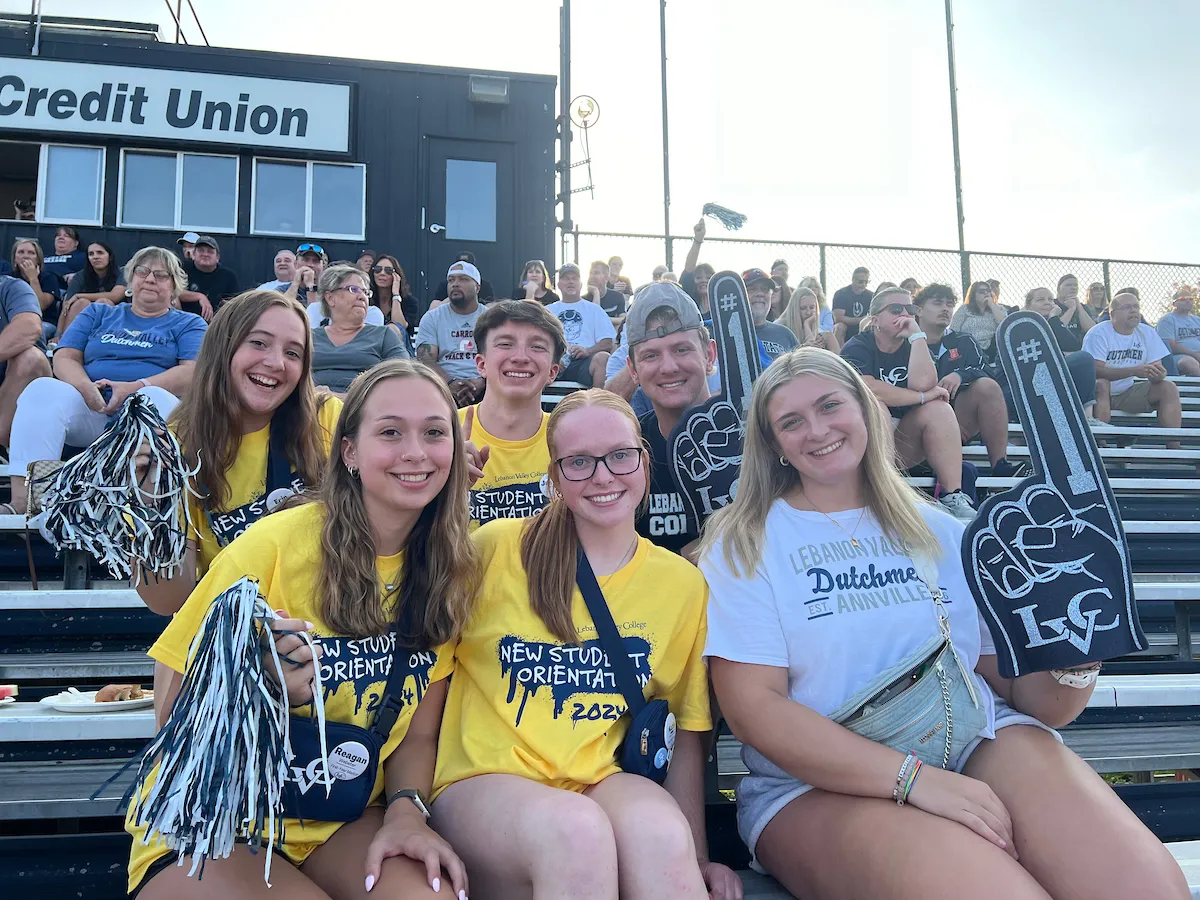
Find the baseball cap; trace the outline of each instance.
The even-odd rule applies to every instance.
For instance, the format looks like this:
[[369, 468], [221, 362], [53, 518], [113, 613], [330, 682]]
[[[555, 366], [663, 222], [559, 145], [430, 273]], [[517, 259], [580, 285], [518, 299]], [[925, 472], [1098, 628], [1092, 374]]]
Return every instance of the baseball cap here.
[[565, 263], [558, 269], [557, 275], [560, 276], [569, 272], [573, 272], [576, 274], [580, 274], [580, 269], [575, 263]]
[[[651, 282], [635, 294], [624, 326], [626, 342], [629, 347], [647, 340], [666, 336], [679, 331], [700, 328], [703, 324], [698, 306], [681, 287], [672, 282]], [[662, 309], [669, 309], [678, 317], [676, 321], [650, 329], [645, 323]]]
[[179, 244], [189, 243], [194, 244], [200, 240], [200, 235], [193, 231], [189, 231], [176, 241]]
[[481, 277], [479, 271], [476, 266], [468, 262], [459, 260], [454, 262], [449, 268], [447, 274], [447, 279], [451, 276], [457, 274], [464, 274], [469, 276], [475, 281], [477, 285], [481, 284]]
[[197, 237], [194, 242], [197, 246], [204, 245], [211, 247], [219, 252], [219, 246], [215, 238], [209, 235], [202, 235]]
[[760, 268], [751, 268], [742, 273], [742, 277], [747, 288], [752, 284], [760, 280], [770, 281], [774, 285], [772, 277]]

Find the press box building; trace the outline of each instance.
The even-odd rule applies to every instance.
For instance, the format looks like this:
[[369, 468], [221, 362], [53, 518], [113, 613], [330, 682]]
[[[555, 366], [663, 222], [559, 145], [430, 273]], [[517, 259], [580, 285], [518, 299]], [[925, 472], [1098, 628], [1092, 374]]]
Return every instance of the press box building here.
[[483, 275], [503, 294], [512, 289], [525, 259], [554, 257], [555, 78], [538, 76], [159, 43], [151, 26], [46, 19], [36, 43], [28, 19], [11, 15], [0, 21], [0, 244], [7, 259], [14, 238], [36, 236], [49, 255], [56, 225], [74, 224], [86, 240], [105, 240], [122, 262], [143, 245], [170, 245], [186, 230], [214, 235], [221, 245], [222, 262], [236, 269], [244, 286], [270, 280], [275, 252], [309, 241], [323, 246], [331, 259], [354, 259], [365, 246], [398, 257], [418, 297], [428, 299], [458, 251], [473, 251]]

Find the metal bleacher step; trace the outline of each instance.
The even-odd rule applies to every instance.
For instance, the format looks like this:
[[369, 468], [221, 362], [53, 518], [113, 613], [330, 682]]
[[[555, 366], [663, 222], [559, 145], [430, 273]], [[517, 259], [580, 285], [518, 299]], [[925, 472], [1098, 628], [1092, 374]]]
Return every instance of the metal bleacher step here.
[[67, 683], [71, 681], [94, 682], [133, 678], [149, 679], [153, 677], [154, 663], [143, 651], [90, 651], [86, 652], [52, 654], [14, 653], [0, 654], [0, 681], [51, 681]]
[[4, 779], [5, 790], [0, 793], [0, 820], [60, 819], [119, 816], [118, 804], [136, 775], [136, 765], [131, 767], [92, 799], [92, 795], [125, 765], [125, 759], [104, 759], [100, 760], [30, 762], [0, 764], [0, 777]]

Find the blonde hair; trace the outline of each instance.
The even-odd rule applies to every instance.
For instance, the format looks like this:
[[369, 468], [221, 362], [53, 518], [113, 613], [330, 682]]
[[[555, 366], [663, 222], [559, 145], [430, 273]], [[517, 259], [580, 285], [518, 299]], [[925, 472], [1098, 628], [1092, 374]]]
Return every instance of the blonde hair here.
[[170, 274], [173, 284], [172, 299], [176, 298], [187, 288], [188, 282], [187, 277], [177, 257], [167, 249], [155, 246], [150, 246], [138, 250], [128, 261], [124, 267], [125, 282], [132, 287], [134, 271], [138, 266], [148, 266], [152, 262], [160, 263]]
[[871, 300], [868, 317], [860, 330], [865, 331], [875, 330], [876, 322], [876, 316], [886, 307], [894, 303], [902, 303], [908, 305], [913, 304], [913, 297], [908, 291], [889, 283], [883, 283], [877, 289]]
[[[572, 600], [576, 579], [576, 558], [578, 539], [574, 516], [556, 489], [541, 514], [527, 521], [521, 536], [521, 561], [527, 577], [530, 606], [557, 638], [572, 644], [578, 641], [572, 613]], [[549, 479], [557, 489], [560, 473], [556, 464], [555, 433], [563, 419], [576, 410], [588, 407], [599, 407], [614, 410], [626, 418], [632, 427], [637, 445], [644, 448], [641, 427], [629, 403], [617, 395], [607, 391], [594, 388], [569, 394], [555, 408], [548, 421], [546, 438], [551, 457]], [[642, 449], [641, 470], [645, 473], [646, 486], [642, 501], [643, 508], [649, 497], [650, 480], [648, 451]]]
[[824, 292], [819, 280], [813, 275], [803, 277], [797, 284], [796, 289], [808, 288], [817, 296], [819, 307], [824, 310], [829, 308]]
[[[322, 618], [335, 632], [359, 638], [386, 633], [390, 625], [386, 613], [394, 606], [398, 641], [404, 646], [426, 649], [456, 638], [470, 614], [478, 582], [479, 560], [469, 533], [469, 476], [456, 406], [444, 381], [427, 366], [404, 358], [382, 362], [358, 376], [349, 387], [333, 438], [333, 448], [319, 494], [327, 510], [321, 536], [320, 606]], [[435, 386], [446, 406], [454, 451], [448, 479], [436, 498], [423, 509], [405, 544], [403, 574], [399, 584], [385, 595], [380, 589], [376, 553], [360, 480], [350, 474], [342, 455], [343, 439], [357, 440], [366, 402], [373, 391], [390, 380], [421, 378]]]
[[706, 554], [721, 540], [724, 561], [739, 577], [749, 577], [761, 562], [767, 516], [773, 503], [798, 486], [802, 487], [802, 478], [792, 465], [781, 465], [767, 409], [774, 392], [799, 377], [813, 376], [829, 379], [849, 391], [862, 413], [866, 424], [866, 448], [859, 468], [865, 504], [889, 539], [916, 553], [939, 559], [944, 550], [922, 516], [921, 506], [930, 502], [902, 479], [896, 463], [896, 452], [888, 415], [854, 367], [837, 355], [821, 348], [803, 347], [779, 356], [755, 382], [746, 427], [742, 463], [735, 500], [712, 516], [705, 526], [699, 553]]
[[799, 301], [805, 296], [812, 296], [816, 305], [816, 312], [817, 330], [820, 331], [820, 321], [821, 309], [819, 297], [812, 289], [805, 287], [797, 287], [792, 293], [788, 302], [779, 316], [777, 322], [787, 327], [798, 339], [802, 338], [803, 331], [799, 309]]

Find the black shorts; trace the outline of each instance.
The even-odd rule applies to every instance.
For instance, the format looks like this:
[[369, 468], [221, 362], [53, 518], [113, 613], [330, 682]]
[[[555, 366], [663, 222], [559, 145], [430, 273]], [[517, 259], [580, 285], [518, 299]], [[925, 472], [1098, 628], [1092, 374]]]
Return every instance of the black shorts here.
[[567, 381], [581, 383], [590, 387], [592, 382], [590, 368], [592, 357], [589, 356], [572, 360], [557, 376], [556, 381]]
[[[158, 874], [170, 867], [178, 864], [179, 854], [175, 851], [171, 851], [155, 860], [148, 866], [145, 874], [140, 882], [128, 895], [130, 900], [134, 900], [145, 886]], [[277, 843], [274, 848], [275, 854], [296, 865], [283, 851]], [[243, 844], [249, 842], [244, 838], [237, 838], [235, 843]], [[258, 853], [266, 853], [265, 848], [259, 848]], [[190, 863], [185, 862], [185, 866], [190, 867]]]

